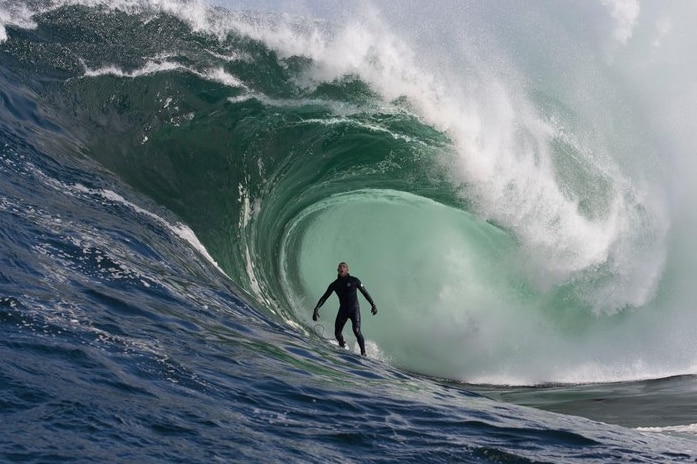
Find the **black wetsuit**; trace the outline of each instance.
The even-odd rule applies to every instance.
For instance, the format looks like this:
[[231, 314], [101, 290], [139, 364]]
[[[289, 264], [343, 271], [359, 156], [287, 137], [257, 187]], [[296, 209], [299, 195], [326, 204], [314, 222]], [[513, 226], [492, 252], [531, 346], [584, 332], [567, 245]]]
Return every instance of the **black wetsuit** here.
[[357, 294], [357, 289], [361, 292], [373, 308], [375, 305], [371, 297], [359, 279], [348, 274], [344, 277], [339, 277], [329, 285], [326, 291], [322, 296], [316, 306], [315, 311], [321, 307], [333, 291], [339, 298], [340, 305], [335, 322], [335, 336], [340, 345], [344, 348], [345, 342], [342, 333], [344, 327], [349, 318], [351, 319], [353, 332], [359, 344], [362, 356], [366, 354], [365, 349], [365, 341], [360, 329], [360, 312]]

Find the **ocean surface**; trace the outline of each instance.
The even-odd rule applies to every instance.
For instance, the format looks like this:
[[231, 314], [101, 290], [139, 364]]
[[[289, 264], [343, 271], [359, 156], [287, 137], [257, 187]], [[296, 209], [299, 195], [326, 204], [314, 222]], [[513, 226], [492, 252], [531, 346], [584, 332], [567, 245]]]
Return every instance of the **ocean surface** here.
[[[697, 463], [697, 247], [693, 244], [697, 228], [697, 62], [694, 58], [696, 3], [685, 1], [362, 1], [0, 0], [0, 462], [592, 463]], [[332, 339], [337, 300], [333, 295], [313, 323], [311, 310], [334, 276], [338, 261], [345, 261], [374, 297], [380, 312], [373, 317], [361, 299], [368, 357], [360, 357], [349, 323], [344, 331], [350, 349], [340, 349]]]

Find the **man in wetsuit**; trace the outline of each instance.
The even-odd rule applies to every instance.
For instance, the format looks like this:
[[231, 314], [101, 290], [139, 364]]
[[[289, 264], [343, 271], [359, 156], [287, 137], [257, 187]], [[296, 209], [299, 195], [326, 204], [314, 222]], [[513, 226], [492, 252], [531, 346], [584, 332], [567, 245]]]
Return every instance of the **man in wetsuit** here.
[[348, 319], [351, 319], [353, 332], [358, 342], [361, 351], [361, 355], [366, 356], [365, 345], [365, 341], [360, 329], [360, 311], [357, 296], [357, 290], [359, 290], [371, 305], [371, 312], [373, 315], [377, 314], [377, 308], [371, 297], [359, 279], [350, 275], [348, 265], [344, 262], [340, 262], [337, 269], [338, 275], [337, 279], [330, 284], [325, 292], [319, 300], [313, 311], [313, 321], [317, 321], [319, 317], [318, 311], [333, 291], [336, 293], [339, 299], [340, 305], [335, 322], [335, 336], [341, 347], [345, 347], [345, 341], [342, 334], [343, 329]]

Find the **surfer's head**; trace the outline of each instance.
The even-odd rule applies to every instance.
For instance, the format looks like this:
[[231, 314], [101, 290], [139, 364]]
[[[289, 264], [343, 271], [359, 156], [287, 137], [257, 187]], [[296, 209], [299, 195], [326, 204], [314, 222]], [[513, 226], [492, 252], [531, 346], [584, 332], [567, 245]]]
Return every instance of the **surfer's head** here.
[[337, 270], [339, 277], [346, 277], [344, 276], [348, 275], [349, 268], [346, 262], [339, 262]]

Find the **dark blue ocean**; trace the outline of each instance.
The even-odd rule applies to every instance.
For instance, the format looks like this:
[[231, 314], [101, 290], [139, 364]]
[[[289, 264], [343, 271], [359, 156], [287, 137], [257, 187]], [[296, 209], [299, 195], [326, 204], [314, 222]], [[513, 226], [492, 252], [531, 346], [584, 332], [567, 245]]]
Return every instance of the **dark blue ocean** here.
[[[548, 463], [697, 463], [696, 263], [697, 200], [697, 65], [693, 57], [697, 4], [679, 1], [432, 1], [428, 3], [350, 1], [0, 0], [0, 462]], [[367, 357], [361, 357], [348, 324], [346, 351], [332, 341], [337, 299], [332, 295], [313, 322], [311, 312], [342, 261], [361, 279], [377, 303], [378, 315], [361, 299]]]

